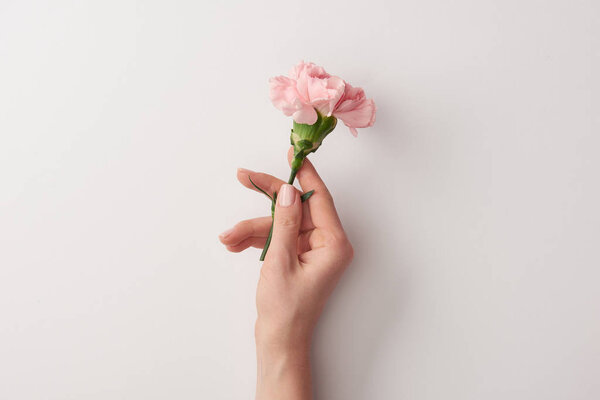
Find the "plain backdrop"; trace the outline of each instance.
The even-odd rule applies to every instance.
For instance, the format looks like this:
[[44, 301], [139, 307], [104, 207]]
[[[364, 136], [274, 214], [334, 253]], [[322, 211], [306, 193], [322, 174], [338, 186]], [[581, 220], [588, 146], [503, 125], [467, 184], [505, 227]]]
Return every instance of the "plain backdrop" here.
[[377, 123], [354, 138], [342, 124], [311, 158], [334, 195], [341, 218], [356, 251], [355, 260], [328, 304], [316, 333], [313, 354], [316, 399], [341, 400], [376, 399], [551, 399], [588, 400], [600, 398], [600, 55], [600, 2], [588, 0], [241, 1], [0, 1], [0, 399], [251, 399], [254, 394], [255, 368], [254, 339], [255, 291], [260, 265], [256, 248], [241, 254], [227, 253], [216, 235], [241, 219], [270, 214], [267, 199], [242, 187], [234, 177], [239, 166], [287, 177], [290, 120], [269, 104], [267, 81], [301, 60], [313, 61], [363, 89], [378, 103]]

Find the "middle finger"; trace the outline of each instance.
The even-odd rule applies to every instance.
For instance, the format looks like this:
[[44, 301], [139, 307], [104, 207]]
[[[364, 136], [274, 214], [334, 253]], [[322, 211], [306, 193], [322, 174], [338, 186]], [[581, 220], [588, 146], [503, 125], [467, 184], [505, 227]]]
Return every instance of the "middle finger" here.
[[272, 218], [270, 217], [261, 217], [257, 218], [241, 221], [232, 228], [222, 233], [219, 238], [222, 243], [229, 246], [235, 245], [250, 237], [263, 238], [267, 237], [271, 226]]

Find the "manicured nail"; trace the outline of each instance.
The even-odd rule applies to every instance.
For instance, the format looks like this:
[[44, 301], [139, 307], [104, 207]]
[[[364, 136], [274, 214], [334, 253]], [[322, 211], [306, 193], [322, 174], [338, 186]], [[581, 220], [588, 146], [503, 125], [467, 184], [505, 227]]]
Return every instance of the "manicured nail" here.
[[220, 238], [224, 238], [226, 237], [233, 232], [234, 229], [232, 228], [229, 229], [223, 232], [219, 235]]
[[281, 207], [288, 207], [292, 205], [295, 199], [295, 190], [293, 186], [288, 184], [283, 184], [280, 189], [280, 193], [278, 195], [278, 202]]

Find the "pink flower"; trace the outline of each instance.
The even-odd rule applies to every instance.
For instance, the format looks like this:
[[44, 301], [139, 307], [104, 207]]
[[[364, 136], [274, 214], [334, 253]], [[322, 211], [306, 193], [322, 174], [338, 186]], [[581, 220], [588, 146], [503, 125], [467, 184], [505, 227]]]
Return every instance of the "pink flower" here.
[[312, 125], [317, 121], [317, 112], [324, 116], [334, 116], [342, 120], [350, 129], [353, 135], [357, 135], [356, 128], [362, 128], [372, 126], [375, 119], [375, 105], [372, 99], [367, 99], [362, 89], [353, 87], [340, 78], [329, 74], [321, 67], [311, 63], [301, 62], [289, 72], [288, 77], [280, 76], [270, 79], [270, 98], [275, 107], [279, 109], [287, 116], [292, 116], [297, 123]]
[[358, 87], [353, 87], [346, 82], [344, 94], [334, 109], [333, 115], [343, 121], [345, 125], [349, 127], [352, 134], [356, 137], [357, 133], [356, 128], [364, 128], [372, 126], [375, 121], [376, 107], [373, 99], [367, 99], [363, 89]]

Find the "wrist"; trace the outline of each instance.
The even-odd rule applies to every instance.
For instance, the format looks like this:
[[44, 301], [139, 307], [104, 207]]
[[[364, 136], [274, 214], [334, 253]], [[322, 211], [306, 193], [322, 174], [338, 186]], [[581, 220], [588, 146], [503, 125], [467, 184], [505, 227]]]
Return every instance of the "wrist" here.
[[312, 338], [312, 327], [300, 323], [295, 324], [291, 323], [285, 324], [275, 323], [258, 318], [255, 325], [255, 338], [257, 349], [267, 354], [273, 353], [278, 354], [296, 354], [309, 352]]
[[280, 398], [284, 392], [287, 399], [299, 400], [311, 399], [310, 354], [311, 330], [295, 329], [288, 327], [266, 322], [258, 319], [255, 328], [257, 360], [257, 389], [256, 396], [257, 400]]

